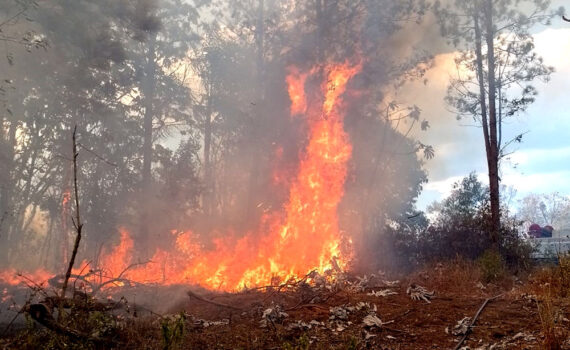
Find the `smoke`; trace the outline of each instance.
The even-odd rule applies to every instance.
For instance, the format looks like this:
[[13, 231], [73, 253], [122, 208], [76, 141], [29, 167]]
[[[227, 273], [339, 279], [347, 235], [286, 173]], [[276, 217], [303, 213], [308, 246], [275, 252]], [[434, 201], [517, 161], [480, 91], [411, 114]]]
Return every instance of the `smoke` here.
[[[50, 44], [49, 50], [28, 52], [22, 46], [11, 47], [16, 65], [0, 62], [0, 69], [14, 84], [5, 102], [13, 115], [2, 119], [3, 145], [16, 144], [19, 154], [2, 151], [10, 166], [8, 191], [1, 194], [2, 208], [14, 218], [1, 224], [6, 252], [5, 263], [25, 267], [26, 261], [16, 263], [14, 258], [30, 244], [27, 237], [39, 237], [35, 246], [44, 264], [59, 270], [66, 259], [62, 250], [73, 236], [69, 219], [63, 216], [62, 194], [71, 188], [69, 129], [76, 124], [80, 127], [81, 155], [80, 189], [86, 233], [81, 254], [96, 265], [102, 253], [119, 243], [118, 227], [131, 229], [141, 260], [149, 258], [156, 249], [173, 250], [175, 233], [191, 230], [206, 251], [216, 248], [215, 241], [231, 234], [240, 238], [254, 231], [261, 240], [260, 224], [269, 213], [281, 211], [289, 199], [291, 185], [308, 142], [309, 126], [301, 117], [291, 117], [286, 78], [293, 66], [303, 72], [321, 69], [304, 86], [312, 101], [320, 102], [324, 66], [328, 63], [362, 64], [362, 70], [350, 81], [343, 96], [344, 126], [353, 147], [338, 217], [342, 233], [353, 242], [360, 267], [377, 265], [383, 229], [390, 222], [401, 220], [415, 211], [415, 202], [426, 180], [425, 165], [418, 145], [436, 143], [435, 133], [421, 131], [422, 120], [442, 111], [433, 109], [430, 116], [418, 115], [413, 105], [437, 105], [428, 90], [419, 90], [417, 82], [427, 78], [430, 85], [444, 82], [428, 72], [433, 55], [440, 54], [434, 64], [442, 66], [441, 55], [451, 50], [440, 37], [436, 22], [423, 2], [364, 1], [327, 1], [309, 2], [267, 1], [262, 9], [257, 1], [236, 4], [230, 1], [218, 8], [195, 2], [108, 0], [95, 3], [90, 1], [56, 1], [31, 12], [33, 22], [17, 24], [17, 28], [30, 28], [46, 36]], [[149, 187], [142, 189], [145, 133], [144, 120], [147, 110], [151, 110], [152, 180]], [[25, 225], [32, 210], [45, 216], [44, 225]], [[10, 127], [19, 130], [10, 141]], [[146, 90], [152, 77], [155, 90]], [[446, 167], [436, 159], [437, 170]]]

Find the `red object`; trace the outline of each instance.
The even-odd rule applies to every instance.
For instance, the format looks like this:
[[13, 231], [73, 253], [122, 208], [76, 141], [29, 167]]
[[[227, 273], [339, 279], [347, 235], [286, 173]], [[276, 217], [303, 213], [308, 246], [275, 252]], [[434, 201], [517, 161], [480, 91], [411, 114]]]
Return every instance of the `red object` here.
[[534, 223], [529, 228], [529, 233], [528, 231], [529, 236], [537, 238], [541, 237], [541, 232], [542, 228], [538, 224]]

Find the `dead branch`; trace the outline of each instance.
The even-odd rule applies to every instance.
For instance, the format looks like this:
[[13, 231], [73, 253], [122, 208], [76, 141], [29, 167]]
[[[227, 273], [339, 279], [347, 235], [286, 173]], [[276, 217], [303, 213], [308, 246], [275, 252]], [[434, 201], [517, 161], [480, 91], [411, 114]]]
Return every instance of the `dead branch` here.
[[467, 330], [464, 335], [462, 339], [459, 342], [454, 349], [454, 350], [458, 350], [471, 332], [474, 325], [483, 310], [489, 302], [498, 298], [504, 295], [504, 293], [503, 293], [496, 296], [489, 298], [486, 299], [479, 309], [475, 315], [473, 319], [467, 328]]
[[96, 337], [62, 325], [56, 321], [49, 307], [42, 303], [28, 305], [29, 306], [26, 311], [34, 320], [43, 326], [57, 333], [79, 341], [88, 341], [99, 344], [104, 344], [112, 346], [116, 344], [112, 340]]
[[54, 309], [57, 306], [61, 306], [62, 308], [86, 311], [109, 311], [121, 309], [125, 306], [119, 301], [115, 301], [111, 299], [107, 300], [104, 303], [93, 298], [89, 295], [85, 293], [76, 291], [74, 294], [73, 298], [62, 298], [59, 296], [51, 296], [44, 299], [41, 303]]
[[92, 290], [93, 288], [92, 293], [94, 294], [101, 290], [101, 289], [107, 285], [113, 284], [116, 283], [127, 283], [131, 285], [139, 283], [130, 280], [126, 278], [123, 278], [123, 275], [129, 270], [135, 267], [144, 265], [150, 262], [151, 261], [147, 261], [145, 262], [135, 263], [131, 264], [125, 268], [122, 272], [120, 272], [118, 276], [110, 279], [95, 286], [91, 283]]
[[76, 211], [76, 217], [74, 221], [74, 225], [76, 229], [77, 234], [74, 245], [71, 258], [66, 272], [65, 278], [63, 283], [61, 297], [65, 298], [66, 291], [78, 250], [81, 238], [82, 228], [83, 224], [81, 222], [79, 202], [77, 179], [77, 159], [78, 155], [76, 137], [77, 126], [75, 126], [73, 132], [72, 136], [73, 146], [73, 160], [74, 182], [75, 201]]
[[187, 291], [187, 295], [192, 298], [194, 298], [203, 302], [207, 303], [221, 307], [232, 309], [238, 311], [244, 311], [244, 309], [240, 308], [230, 305], [217, 302], [203, 298], [199, 296], [191, 291]]

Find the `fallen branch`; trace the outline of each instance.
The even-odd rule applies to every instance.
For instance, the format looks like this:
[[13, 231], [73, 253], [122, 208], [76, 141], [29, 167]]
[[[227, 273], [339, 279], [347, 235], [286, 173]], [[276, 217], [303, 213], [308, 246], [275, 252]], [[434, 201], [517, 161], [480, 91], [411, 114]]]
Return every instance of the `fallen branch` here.
[[28, 305], [29, 306], [26, 311], [34, 320], [43, 326], [57, 333], [71, 338], [83, 342], [87, 341], [102, 345], [111, 346], [116, 346], [116, 343], [109, 339], [102, 338], [78, 331], [74, 329], [64, 326], [57, 322], [53, 316], [49, 307], [42, 303]]
[[210, 300], [204, 298], [199, 296], [191, 291], [187, 291], [187, 295], [192, 298], [194, 298], [203, 302], [211, 304], [217, 306], [232, 309], [238, 311], [244, 311], [244, 309], [240, 308], [230, 305], [217, 302]]
[[477, 312], [468, 327], [463, 337], [459, 342], [454, 349], [454, 350], [458, 350], [471, 332], [474, 325], [483, 310], [489, 302], [498, 298], [504, 295], [504, 293], [503, 293], [496, 296], [489, 298], [486, 299]]

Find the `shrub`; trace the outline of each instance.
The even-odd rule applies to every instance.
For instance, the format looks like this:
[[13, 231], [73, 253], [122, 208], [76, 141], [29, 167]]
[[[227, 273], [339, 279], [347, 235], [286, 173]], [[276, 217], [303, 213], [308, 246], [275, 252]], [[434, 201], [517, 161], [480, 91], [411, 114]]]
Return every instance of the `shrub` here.
[[[401, 270], [408, 270], [416, 266], [437, 261], [449, 261], [459, 256], [471, 260], [482, 259], [489, 268], [493, 267], [493, 257], [486, 252], [494, 247], [490, 239], [491, 217], [488, 199], [488, 190], [477, 180], [476, 175], [472, 174], [455, 184], [451, 195], [440, 203], [433, 204], [430, 210], [437, 213], [436, 217], [428, 223], [423, 215], [414, 215], [412, 219], [404, 217], [400, 222], [392, 223], [385, 228], [383, 238], [380, 242], [379, 252], [384, 258], [384, 268], [390, 268], [397, 267]], [[498, 250], [503, 265], [515, 273], [529, 269], [531, 265], [531, 255], [533, 251], [533, 247], [529, 241], [520, 236], [518, 230], [520, 223], [508, 215], [508, 210], [504, 208], [499, 237]], [[496, 271], [488, 270], [491, 274]]]
[[163, 340], [163, 349], [166, 350], [177, 348], [183, 343], [185, 329], [186, 315], [182, 312], [176, 315], [164, 318], [161, 323], [162, 336]]
[[505, 275], [505, 264], [502, 256], [496, 250], [488, 249], [476, 260], [481, 270], [481, 277], [484, 282], [488, 283], [496, 280]]

